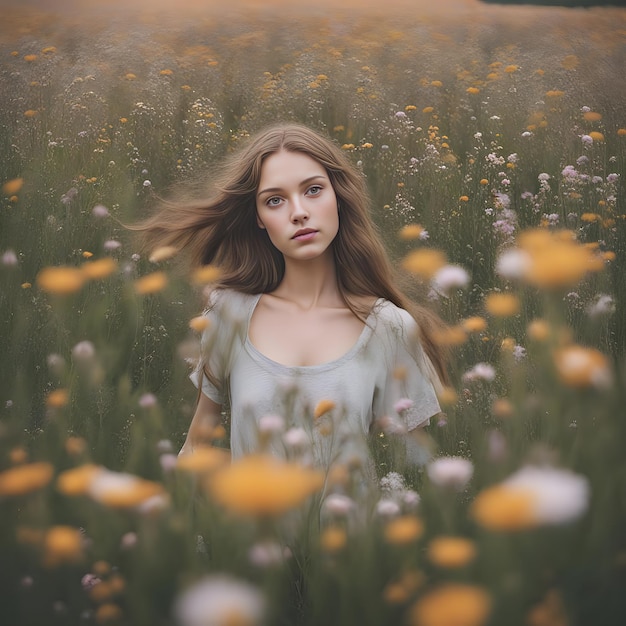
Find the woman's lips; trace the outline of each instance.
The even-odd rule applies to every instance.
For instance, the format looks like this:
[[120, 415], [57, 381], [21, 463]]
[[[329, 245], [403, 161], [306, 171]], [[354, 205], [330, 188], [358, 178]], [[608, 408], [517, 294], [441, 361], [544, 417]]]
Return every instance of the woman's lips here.
[[308, 230], [300, 232], [299, 232], [294, 235], [293, 239], [299, 241], [307, 241], [313, 238], [317, 233], [317, 231], [313, 230]]

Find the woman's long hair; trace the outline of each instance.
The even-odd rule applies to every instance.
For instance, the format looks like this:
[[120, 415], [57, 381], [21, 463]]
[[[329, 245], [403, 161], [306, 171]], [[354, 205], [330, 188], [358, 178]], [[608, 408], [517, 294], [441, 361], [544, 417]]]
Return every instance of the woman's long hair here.
[[270, 127], [253, 137], [245, 147], [227, 158], [212, 185], [207, 199], [163, 200], [158, 211], [144, 221], [128, 228], [138, 231], [144, 248], [172, 246], [185, 253], [191, 265], [217, 265], [222, 271], [216, 287], [231, 288], [248, 294], [267, 293], [276, 289], [282, 280], [285, 268], [283, 256], [271, 243], [266, 230], [259, 228], [256, 217], [256, 197], [264, 159], [281, 150], [305, 154], [321, 164], [326, 170], [336, 195], [340, 209], [340, 228], [332, 244], [339, 290], [348, 307], [363, 321], [368, 313], [360, 302], [366, 297], [384, 298], [411, 313], [418, 324], [424, 349], [442, 382], [447, 382], [444, 351], [434, 342], [433, 335], [443, 324], [436, 314], [413, 302], [397, 287], [389, 259], [370, 215], [369, 197], [363, 177], [334, 142], [306, 126], [290, 123]]

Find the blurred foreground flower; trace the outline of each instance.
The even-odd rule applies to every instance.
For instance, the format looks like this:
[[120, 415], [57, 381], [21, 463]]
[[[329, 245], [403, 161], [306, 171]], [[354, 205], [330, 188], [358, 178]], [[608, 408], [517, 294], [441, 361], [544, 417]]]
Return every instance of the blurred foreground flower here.
[[83, 287], [86, 277], [82, 270], [78, 268], [65, 266], [58, 266], [54, 267], [47, 267], [41, 270], [37, 276], [37, 285], [45, 292], [57, 295], [65, 295], [77, 292]]
[[117, 262], [110, 257], [105, 257], [101, 259], [84, 263], [81, 267], [83, 273], [86, 278], [93, 280], [98, 280], [106, 278], [115, 272], [117, 268]]
[[427, 280], [432, 279], [436, 272], [446, 265], [446, 256], [442, 251], [431, 248], [422, 248], [424, 249], [415, 250], [406, 255], [402, 262], [402, 267], [409, 272]]
[[485, 622], [489, 615], [492, 603], [489, 594], [483, 589], [476, 586], [458, 583], [449, 583], [441, 586], [431, 591], [419, 599], [410, 610], [410, 625], [415, 626], [479, 626]]
[[465, 566], [475, 558], [476, 554], [476, 547], [475, 543], [468, 539], [462, 537], [444, 536], [440, 536], [432, 540], [428, 546], [427, 553], [429, 560], [434, 564], [442, 568], [456, 568]]
[[253, 626], [262, 622], [265, 610], [265, 598], [257, 588], [246, 582], [238, 580], [226, 575], [215, 575], [201, 580], [180, 594], [176, 600], [174, 610], [177, 619], [181, 626]]
[[45, 487], [51, 480], [54, 472], [54, 468], [50, 463], [44, 462], [38, 462], [19, 466], [8, 469], [0, 473], [0, 496], [15, 496], [27, 494]]
[[176, 469], [192, 473], [204, 473], [212, 471], [224, 466], [230, 462], [230, 454], [227, 450], [213, 446], [202, 446], [194, 449], [192, 453], [183, 455], [178, 457], [176, 463]]
[[164, 491], [163, 487], [158, 483], [144, 479], [128, 473], [121, 473], [104, 469], [95, 473], [88, 484], [87, 491], [92, 498], [103, 505], [115, 508], [132, 508], [143, 504], [154, 497], [162, 495]]
[[169, 259], [175, 256], [178, 252], [178, 248], [171, 246], [163, 246], [154, 250], [149, 257], [149, 261], [152, 263], [156, 263], [164, 261]]
[[83, 538], [79, 529], [68, 526], [54, 526], [46, 532], [43, 543], [44, 551], [43, 562], [46, 567], [55, 567], [63, 563], [73, 563], [79, 561], [83, 555]]
[[296, 464], [261, 455], [253, 455], [242, 458], [228, 467], [217, 472], [207, 482], [207, 487], [210, 494], [219, 504], [236, 513], [244, 515], [279, 515], [302, 504], [310, 496], [321, 489], [325, 478], [322, 473]]
[[471, 506], [471, 514], [478, 524], [489, 530], [500, 531], [524, 530], [544, 525], [555, 525], [567, 523], [580, 517], [587, 509], [590, 497], [588, 479], [571, 471], [547, 467], [525, 466], [501, 483], [488, 488], [479, 493]]
[[453, 488], [460, 491], [467, 485], [473, 474], [474, 468], [472, 462], [467, 459], [460, 457], [441, 457], [428, 464], [427, 468], [427, 472], [431, 482], [438, 486]]
[[157, 271], [137, 279], [134, 284], [135, 290], [139, 295], [144, 295], [156, 293], [163, 290], [166, 286], [168, 281], [167, 276], [164, 272]]
[[566, 386], [581, 388], [594, 387], [603, 389], [609, 387], [612, 382], [612, 374], [607, 357], [601, 352], [593, 348], [588, 348], [578, 345], [570, 345], [557, 351], [555, 355], [555, 365], [560, 379]]
[[20, 191], [22, 187], [24, 182], [23, 178], [15, 178], [4, 183], [2, 187], [3, 193], [7, 196], [12, 196]]
[[220, 277], [222, 272], [218, 267], [211, 265], [206, 265], [198, 268], [191, 273], [191, 282], [196, 285], [204, 285], [215, 282]]

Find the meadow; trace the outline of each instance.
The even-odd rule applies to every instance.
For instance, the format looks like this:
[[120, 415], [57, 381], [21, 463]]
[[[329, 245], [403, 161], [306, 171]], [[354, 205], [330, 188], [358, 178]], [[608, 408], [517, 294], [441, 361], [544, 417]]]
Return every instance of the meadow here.
[[[505, 7], [455, 0], [437, 5], [397, 1], [389, 3], [205, 5], [191, 1], [171, 11], [165, 3], [68, 4], [65, 10], [5, 6], [0, 23], [0, 624], [12, 625], [93, 624], [211, 626], [275, 625], [562, 626], [623, 624], [626, 613], [626, 354], [626, 10]], [[405, 466], [395, 451], [402, 435], [382, 428], [372, 443], [381, 479], [380, 494], [360, 499], [347, 466], [322, 477], [313, 469], [261, 457], [230, 465], [223, 458], [228, 423], [208, 435], [216, 444], [186, 459], [177, 458], [197, 397], [188, 375], [198, 355], [204, 297], [219, 267], [184, 273], [174, 250], [141, 251], [125, 226], [146, 216], [157, 198], [211, 177], [211, 167], [265, 124], [287, 120], [301, 121], [332, 136], [362, 171], [371, 193], [373, 215], [407, 289], [417, 300], [428, 301], [449, 325], [436, 339], [451, 350], [451, 383], [440, 395], [444, 413], [418, 440], [433, 458], [419, 470]], [[291, 441], [286, 427], [273, 423], [263, 435]]]

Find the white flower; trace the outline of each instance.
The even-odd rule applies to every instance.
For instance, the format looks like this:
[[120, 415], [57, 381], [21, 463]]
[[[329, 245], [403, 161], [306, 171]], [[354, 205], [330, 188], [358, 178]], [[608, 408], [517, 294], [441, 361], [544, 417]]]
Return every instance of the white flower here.
[[281, 416], [272, 414], [268, 414], [261, 417], [258, 424], [260, 432], [266, 434], [279, 433], [284, 431], [285, 425], [285, 420]]
[[355, 506], [355, 502], [350, 498], [342, 494], [330, 494], [324, 501], [323, 506], [325, 511], [338, 516], [346, 516]]
[[139, 399], [138, 403], [141, 408], [152, 408], [157, 405], [158, 401], [155, 395], [151, 393], [144, 393]]
[[298, 427], [293, 427], [288, 430], [283, 436], [283, 440], [286, 445], [291, 448], [306, 448], [310, 444], [310, 440], [309, 436], [306, 431], [302, 428]]
[[469, 274], [463, 267], [456, 265], [446, 265], [436, 272], [431, 282], [434, 289], [443, 295], [448, 295], [453, 289], [463, 289], [469, 284], [470, 278]]
[[81, 362], [86, 362], [90, 360], [94, 357], [95, 353], [95, 348], [92, 342], [87, 340], [85, 340], [76, 344], [72, 349], [71, 353], [74, 360]]
[[376, 510], [377, 514], [383, 517], [392, 517], [400, 513], [400, 507], [398, 503], [391, 499], [387, 498], [382, 498], [376, 505]]
[[430, 479], [435, 485], [442, 487], [449, 487], [460, 491], [467, 485], [473, 474], [474, 468], [472, 462], [467, 459], [460, 457], [440, 457], [427, 465], [427, 472]]
[[588, 509], [590, 494], [590, 489], [588, 481], [585, 477], [566, 470], [549, 467], [527, 466], [522, 468], [505, 480], [503, 484], [509, 488], [532, 494], [533, 516], [537, 524], [562, 524], [574, 520], [582, 515]]
[[519, 279], [526, 275], [531, 264], [531, 259], [527, 252], [516, 248], [509, 248], [501, 253], [498, 258], [496, 264], [496, 273], [507, 279]]
[[2, 255], [2, 264], [8, 267], [12, 266], [16, 266], [18, 263], [18, 258], [15, 252], [11, 249], [7, 249]]
[[252, 626], [261, 622], [265, 609], [265, 598], [257, 588], [248, 583], [226, 575], [213, 575], [202, 579], [180, 594], [175, 602], [174, 612], [181, 626], [227, 626], [233, 624]]
[[615, 312], [616, 309], [614, 299], [609, 294], [599, 294], [593, 302], [587, 306], [586, 311], [590, 317], [599, 317], [605, 315], [609, 315]]
[[494, 367], [487, 363], [482, 362], [476, 364], [469, 370], [464, 373], [462, 377], [464, 382], [471, 382], [477, 380], [483, 380], [489, 382], [493, 381], [495, 378], [496, 372]]
[[116, 250], [120, 248], [122, 244], [119, 241], [111, 239], [112, 240], [106, 240], [103, 245], [103, 248], [108, 251], [111, 251]]
[[110, 214], [106, 206], [100, 204], [96, 204], [92, 209], [92, 213], [94, 217], [100, 218], [104, 218], [109, 216]]
[[581, 136], [581, 140], [583, 144], [588, 145], [594, 144], [593, 143], [593, 138], [589, 135], [585, 134]]
[[414, 404], [412, 400], [408, 398], [400, 398], [394, 405], [394, 409], [397, 413], [401, 413], [413, 407]]
[[251, 548], [248, 553], [249, 562], [258, 567], [265, 568], [282, 564], [290, 555], [289, 549], [275, 542], [269, 541], [265, 541], [254, 544]]
[[394, 472], [390, 472], [384, 476], [380, 480], [380, 486], [383, 491], [402, 491], [406, 488], [404, 480], [401, 474]]
[[420, 495], [415, 491], [410, 489], [405, 491], [402, 495], [402, 501], [404, 505], [412, 509], [417, 507], [420, 503], [421, 499]]

